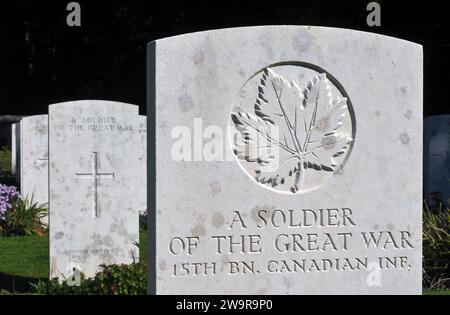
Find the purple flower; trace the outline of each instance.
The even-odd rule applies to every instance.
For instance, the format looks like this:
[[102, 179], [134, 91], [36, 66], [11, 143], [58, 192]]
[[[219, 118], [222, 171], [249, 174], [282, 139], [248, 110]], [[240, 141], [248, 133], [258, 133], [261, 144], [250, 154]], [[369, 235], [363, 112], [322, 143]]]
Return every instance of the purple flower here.
[[16, 187], [0, 184], [0, 221], [5, 220], [7, 212], [12, 209], [13, 206], [17, 199], [21, 197]]

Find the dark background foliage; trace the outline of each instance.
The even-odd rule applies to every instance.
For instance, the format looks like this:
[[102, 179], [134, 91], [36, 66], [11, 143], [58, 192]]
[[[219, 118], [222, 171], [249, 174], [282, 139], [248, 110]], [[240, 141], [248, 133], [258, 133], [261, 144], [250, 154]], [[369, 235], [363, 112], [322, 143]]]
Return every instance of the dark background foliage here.
[[79, 99], [103, 99], [133, 103], [141, 106], [141, 113], [145, 114], [145, 49], [148, 42], [155, 39], [189, 32], [228, 27], [277, 24], [315, 25], [341, 27], [380, 33], [417, 42], [424, 45], [425, 61], [425, 116], [449, 113], [447, 94], [450, 73], [449, 6], [443, 1], [424, 1], [378, 0], [382, 7], [382, 26], [371, 28], [366, 23], [368, 0], [345, 0], [247, 1], [222, 0], [205, 2], [165, 0], [140, 1], [112, 0], [79, 1], [82, 9], [82, 27], [72, 29], [66, 25], [66, 5], [71, 1], [41, 0], [17, 0], [2, 2], [0, 10], [0, 115], [30, 115], [46, 113], [48, 104]]

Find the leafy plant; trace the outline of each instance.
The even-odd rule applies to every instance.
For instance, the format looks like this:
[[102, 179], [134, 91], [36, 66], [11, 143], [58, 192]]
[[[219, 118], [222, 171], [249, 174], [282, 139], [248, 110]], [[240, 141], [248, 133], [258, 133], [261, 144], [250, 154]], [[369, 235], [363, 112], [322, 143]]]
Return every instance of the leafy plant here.
[[33, 286], [33, 293], [41, 295], [147, 295], [147, 268], [144, 262], [127, 265], [119, 265], [103, 266], [104, 270], [91, 279], [87, 279], [82, 275], [80, 286], [70, 286], [67, 282], [59, 283], [58, 280], [40, 281]]
[[423, 218], [423, 243], [424, 287], [430, 289], [441, 289], [450, 287], [450, 208], [445, 208], [441, 205], [436, 209], [432, 210], [425, 204]]
[[[252, 164], [256, 174], [255, 178], [259, 183], [295, 193], [302, 191], [306, 170], [332, 172], [336, 171], [337, 163], [335, 159], [345, 154], [354, 140], [337, 132], [342, 125], [348, 106], [348, 99], [332, 93], [330, 83], [325, 74], [316, 75], [310, 80], [305, 88], [301, 89], [294, 81], [290, 82], [270, 69], [266, 68], [262, 73], [253, 113], [242, 111], [233, 112], [231, 118], [238, 132], [234, 147], [234, 152], [238, 158]], [[279, 156], [274, 155], [273, 149], [278, 149]]]
[[23, 198], [17, 197], [14, 201], [10, 208], [4, 213], [3, 218], [0, 222], [0, 228], [3, 235], [8, 236], [19, 236], [44, 235], [46, 232], [46, 227], [42, 224], [42, 219], [46, 216], [48, 211], [45, 205], [40, 205], [34, 202], [32, 198]]

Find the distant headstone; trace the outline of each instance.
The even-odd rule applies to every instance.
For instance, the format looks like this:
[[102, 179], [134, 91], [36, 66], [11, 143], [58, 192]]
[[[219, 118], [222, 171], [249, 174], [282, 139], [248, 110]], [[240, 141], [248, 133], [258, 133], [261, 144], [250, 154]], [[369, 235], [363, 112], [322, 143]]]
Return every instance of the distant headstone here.
[[156, 270], [149, 268], [149, 293], [202, 295], [207, 294], [421, 294], [422, 276], [422, 47], [417, 44], [377, 34], [334, 28], [291, 26], [264, 26], [201, 32], [151, 42], [148, 48], [148, 116], [155, 121], [149, 124], [149, 183], [149, 207], [151, 216], [149, 222], [149, 265], [156, 265]]
[[138, 146], [139, 154], [139, 166], [140, 172], [137, 185], [138, 189], [137, 194], [135, 200], [137, 203], [136, 208], [141, 214], [145, 214], [147, 211], [147, 116], [139, 116], [138, 123], [139, 123], [138, 127], [139, 147]]
[[50, 202], [50, 277], [62, 279], [74, 276], [73, 271], [77, 270], [90, 278], [102, 270], [101, 265], [128, 264], [139, 260], [139, 251], [137, 245], [139, 238], [138, 213], [132, 201], [136, 194], [138, 182], [136, 180], [141, 174], [139, 167], [138, 107], [133, 105], [104, 101], [79, 101], [50, 105], [49, 110]]
[[438, 116], [432, 116], [425, 119], [425, 135], [424, 173], [425, 196], [426, 200], [430, 206], [435, 206], [441, 203], [446, 205], [450, 205], [450, 115], [442, 115]]
[[16, 136], [16, 128], [17, 124], [12, 124], [11, 127], [11, 174], [14, 175], [16, 174], [16, 144], [15, 140]]
[[21, 150], [21, 194], [30, 200], [41, 205], [48, 203], [48, 115], [40, 115], [27, 117], [21, 120], [21, 135], [20, 133], [21, 142], [20, 146]]
[[12, 175], [16, 175], [17, 180], [19, 181], [20, 175], [20, 121], [19, 123], [15, 123], [11, 125], [11, 171]]

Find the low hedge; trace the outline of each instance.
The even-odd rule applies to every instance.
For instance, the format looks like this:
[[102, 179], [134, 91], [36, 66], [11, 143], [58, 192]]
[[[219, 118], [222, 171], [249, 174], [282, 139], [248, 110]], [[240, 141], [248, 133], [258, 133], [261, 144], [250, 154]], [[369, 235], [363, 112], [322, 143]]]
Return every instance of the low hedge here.
[[99, 273], [93, 279], [86, 279], [81, 275], [81, 282], [79, 286], [70, 286], [67, 281], [60, 284], [58, 280], [40, 281], [33, 287], [32, 293], [39, 295], [147, 295], [147, 268], [144, 262], [128, 265], [121, 265], [103, 266], [103, 271]]

